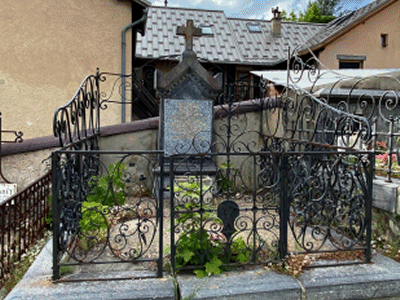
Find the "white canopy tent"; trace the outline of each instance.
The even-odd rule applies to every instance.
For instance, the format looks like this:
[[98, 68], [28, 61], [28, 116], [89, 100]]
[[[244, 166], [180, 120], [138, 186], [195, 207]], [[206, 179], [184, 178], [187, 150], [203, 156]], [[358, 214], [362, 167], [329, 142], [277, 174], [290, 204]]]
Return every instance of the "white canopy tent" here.
[[[320, 70], [318, 74], [314, 75], [318, 77], [317, 84], [322, 85], [334, 83], [340, 80], [347, 80], [359, 78], [362, 78], [379, 75], [384, 75], [390, 73], [396, 72], [400, 72], [400, 69], [342, 69], [338, 70]], [[251, 73], [257, 76], [261, 77], [270, 81], [277, 85], [287, 86], [288, 82], [287, 77], [287, 71], [276, 70], [272, 71], [270, 70], [268, 71], [252, 71]], [[289, 85], [294, 85], [299, 88], [305, 89], [313, 85], [313, 83], [309, 78], [306, 69], [303, 75], [299, 81], [293, 82], [289, 82]], [[294, 71], [290, 71], [293, 80], [301, 75], [294, 74]], [[317, 78], [314, 76], [313, 80]]]

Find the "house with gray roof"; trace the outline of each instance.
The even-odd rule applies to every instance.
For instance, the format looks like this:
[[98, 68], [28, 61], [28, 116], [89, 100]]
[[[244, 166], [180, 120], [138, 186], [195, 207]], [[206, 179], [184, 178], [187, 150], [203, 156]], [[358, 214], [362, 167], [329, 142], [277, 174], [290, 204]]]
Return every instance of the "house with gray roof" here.
[[327, 68], [334, 69], [350, 68], [381, 69], [400, 68], [400, 37], [399, 33], [400, 23], [400, 0], [377, 0], [369, 4], [332, 21], [310, 39], [308, 40], [306, 44], [299, 48], [299, 54], [304, 55], [312, 51]]
[[[259, 77], [251, 75], [250, 71], [269, 69], [286, 69], [287, 51], [288, 47], [293, 48], [306, 42], [327, 25], [323, 24], [288, 22], [282, 21], [278, 14], [271, 20], [238, 19], [226, 17], [223, 11], [168, 7], [154, 7], [149, 7], [145, 36], [138, 36], [135, 62], [137, 78], [141, 78], [147, 88], [152, 90], [154, 69], [157, 69], [165, 73], [172, 69], [178, 62], [180, 56], [185, 48], [185, 38], [176, 34], [177, 27], [185, 24], [188, 19], [194, 20], [194, 26], [202, 28], [202, 36], [194, 38], [194, 50], [203, 66], [213, 74], [224, 72], [224, 85], [238, 81], [244, 86], [252, 86]], [[252, 90], [247, 90], [243, 96], [248, 98], [256, 96]]]
[[368, 5], [336, 19], [327, 24], [320, 24], [282, 21], [277, 10], [273, 10], [274, 16], [271, 20], [263, 20], [228, 18], [223, 11], [170, 7], [149, 7], [145, 36], [138, 37], [135, 64], [137, 78], [141, 79], [147, 89], [154, 93], [154, 73], [156, 69], [166, 73], [177, 64], [185, 47], [185, 38], [176, 34], [177, 27], [185, 24], [188, 19], [194, 20], [194, 24], [202, 29], [202, 36], [194, 38], [194, 50], [203, 66], [214, 75], [220, 72], [224, 72], [224, 87], [234, 82], [242, 87], [241, 97], [248, 99], [257, 96], [257, 91], [248, 87], [256, 85], [260, 78], [251, 71], [268, 70], [286, 70], [289, 48], [306, 58], [315, 55], [326, 68], [333, 69], [348, 68], [387, 69], [400, 68], [400, 36], [397, 31], [400, 26], [400, 0], [376, 0]]

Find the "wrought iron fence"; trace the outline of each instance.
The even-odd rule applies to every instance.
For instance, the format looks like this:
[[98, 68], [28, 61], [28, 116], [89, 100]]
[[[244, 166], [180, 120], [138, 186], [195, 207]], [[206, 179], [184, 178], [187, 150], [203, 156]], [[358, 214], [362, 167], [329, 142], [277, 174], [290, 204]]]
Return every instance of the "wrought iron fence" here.
[[69, 147], [88, 139], [94, 138], [99, 134], [100, 128], [101, 93], [100, 88], [100, 82], [104, 80], [98, 71], [95, 75], [87, 76], [72, 99], [65, 105], [56, 110], [53, 121], [53, 130], [54, 136], [59, 138], [60, 144], [63, 147]]
[[[257, 87], [259, 98], [235, 103], [237, 90], [234, 85], [216, 101], [219, 105], [214, 108], [214, 124], [211, 141], [196, 141], [194, 135], [192, 144], [176, 145], [176, 154], [166, 157], [164, 151], [124, 151], [98, 150], [97, 135], [90, 139], [84, 139], [67, 149], [54, 152], [53, 159], [54, 279], [60, 279], [60, 269], [65, 265], [91, 268], [96, 265], [120, 265], [124, 262], [131, 266], [142, 266], [147, 263], [157, 270], [156, 275], [163, 276], [163, 250], [168, 244], [171, 248], [171, 263], [174, 270], [199, 268], [204, 271], [213, 259], [219, 266], [255, 264], [282, 261], [289, 252], [317, 253], [335, 251], [363, 250], [365, 263], [370, 260], [372, 176], [374, 153], [357, 148], [358, 144], [366, 144], [371, 140], [372, 132], [368, 119], [328, 105], [326, 101], [319, 100], [308, 91], [298, 91], [288, 86], [281, 97], [268, 98], [268, 85], [261, 81]], [[197, 154], [185, 153], [185, 149], [201, 149]], [[169, 217], [170, 228], [166, 227], [163, 217]], [[100, 97], [97, 105], [93, 105], [93, 110], [102, 107]], [[102, 98], [110, 102], [112, 93]], [[119, 92], [115, 84], [112, 91]]]
[[[228, 80], [223, 93], [215, 101], [213, 126], [207, 133], [213, 138], [195, 139], [205, 132], [194, 132], [190, 125], [193, 120], [187, 121], [192, 137], [176, 144], [166, 151], [114, 151], [98, 148], [100, 113], [110, 103], [126, 104], [126, 89], [140, 85], [139, 81], [130, 82], [130, 77], [101, 72], [87, 78], [69, 104], [56, 112], [54, 127], [64, 149], [53, 153], [54, 279], [60, 279], [62, 266], [77, 266], [91, 270], [97, 265], [122, 265], [126, 263], [137, 271], [147, 263], [147, 268], [156, 269], [156, 276], [163, 276], [163, 249], [170, 247], [171, 266], [174, 271], [197, 269], [207, 274], [219, 272], [219, 267], [280, 262], [290, 253], [318, 253], [362, 250], [363, 259], [349, 263], [369, 262], [371, 258], [371, 218], [372, 184], [378, 142], [383, 135], [388, 139], [389, 159], [388, 175], [390, 180], [397, 118], [386, 114], [395, 111], [398, 101], [397, 92], [370, 96], [359, 89], [363, 80], [357, 80], [343, 96], [335, 90], [339, 83], [333, 83], [324, 95], [318, 82], [324, 75], [315, 56], [305, 62], [296, 56], [296, 49], [288, 60], [287, 81], [283, 86], [272, 88], [262, 79], [254, 86], [241, 83], [230, 84]], [[377, 123], [389, 124], [388, 135], [378, 130]], [[297, 84], [306, 77], [310, 84], [308, 89], [300, 89]]]
[[[289, 73], [290, 77], [289, 83], [292, 89], [300, 90], [294, 86], [302, 79], [307, 78], [309, 82], [308, 92], [332, 107], [365, 118], [371, 126], [372, 139], [360, 139], [355, 135], [347, 135], [336, 142], [340, 146], [351, 145], [360, 149], [373, 150], [376, 156], [375, 170], [377, 174], [386, 177], [386, 181], [391, 182], [393, 177], [400, 178], [400, 168], [398, 162], [400, 158], [400, 104], [400, 76], [398, 72], [392, 72], [361, 77], [345, 75], [326, 69], [312, 52], [307, 62], [298, 57], [295, 48], [291, 54], [292, 59]], [[333, 74], [336, 79], [327, 84], [320, 83]], [[355, 130], [362, 124], [351, 124]]]
[[128, 266], [123, 270], [143, 270], [143, 264], [156, 265], [158, 270], [157, 275], [161, 278], [162, 270], [162, 262], [163, 204], [162, 197], [156, 194], [163, 191], [157, 186], [162, 183], [162, 177], [155, 181], [155, 169], [158, 164], [159, 151], [105, 151], [93, 150], [87, 151], [62, 150], [53, 152], [53, 208], [54, 258], [53, 275], [54, 279], [60, 279], [60, 269], [64, 266], [74, 267], [78, 266], [85, 267], [97, 265], [101, 265], [103, 270], [105, 265], [114, 265], [120, 266], [123, 262]]
[[48, 173], [17, 194], [11, 197], [4, 202], [0, 204], [0, 287], [10, 275], [13, 270], [14, 264], [20, 262], [22, 257], [37, 240], [43, 237], [48, 225], [46, 221], [49, 215], [50, 208], [49, 199], [51, 188], [51, 173]]
[[216, 177], [205, 174], [207, 158], [198, 158], [200, 167], [193, 168], [193, 157], [183, 156], [171, 158], [170, 196], [171, 250], [171, 262], [174, 270], [205, 269], [207, 275], [225, 266], [275, 263], [281, 261], [290, 253], [314, 253], [361, 250], [364, 254], [364, 260], [351, 263], [369, 262], [371, 258], [370, 239], [371, 235], [372, 152], [346, 154], [335, 151], [269, 152], [231, 153], [237, 164], [226, 162], [228, 153], [211, 154], [215, 161], [222, 162], [220, 167], [215, 166]]

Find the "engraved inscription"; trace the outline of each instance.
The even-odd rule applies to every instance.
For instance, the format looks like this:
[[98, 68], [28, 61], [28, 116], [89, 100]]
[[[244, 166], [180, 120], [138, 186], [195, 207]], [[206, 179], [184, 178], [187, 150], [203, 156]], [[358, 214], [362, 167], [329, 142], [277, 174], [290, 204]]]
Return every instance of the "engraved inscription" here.
[[167, 156], [182, 153], [203, 153], [208, 151], [211, 144], [212, 109], [212, 101], [196, 100], [181, 100], [165, 99], [164, 112], [164, 150]]
[[[207, 127], [206, 118], [200, 110], [199, 103], [193, 102], [185, 103], [178, 103], [177, 108], [175, 115], [171, 119], [171, 126], [173, 130], [174, 136], [171, 138], [180, 140], [185, 139], [194, 139], [198, 133], [200, 133], [203, 129]], [[198, 139], [203, 139], [203, 136], [199, 136]], [[195, 123], [192, 122], [195, 121]]]

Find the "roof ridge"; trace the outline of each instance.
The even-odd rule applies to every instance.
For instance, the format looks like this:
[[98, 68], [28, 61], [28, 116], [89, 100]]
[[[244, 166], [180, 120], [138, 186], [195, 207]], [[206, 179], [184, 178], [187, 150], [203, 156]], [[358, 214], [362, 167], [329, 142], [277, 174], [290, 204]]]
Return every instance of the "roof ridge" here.
[[184, 10], [189, 11], [193, 11], [210, 12], [217, 12], [225, 14], [223, 10], [215, 10], [209, 9], [193, 8], [185, 7], [167, 6], [152, 6], [149, 8], [165, 9]]
[[[344, 31], [349, 28], [351, 28], [357, 24], [361, 19], [367, 18], [386, 6], [399, 0], [376, 0], [356, 10], [354, 10], [343, 16], [337, 18], [326, 24], [326, 28], [322, 29], [313, 36], [299, 49], [301, 53], [307, 50], [315, 50], [315, 48], [321, 46], [325, 43]], [[324, 30], [327, 32], [326, 36], [321, 36], [324, 32]]]

